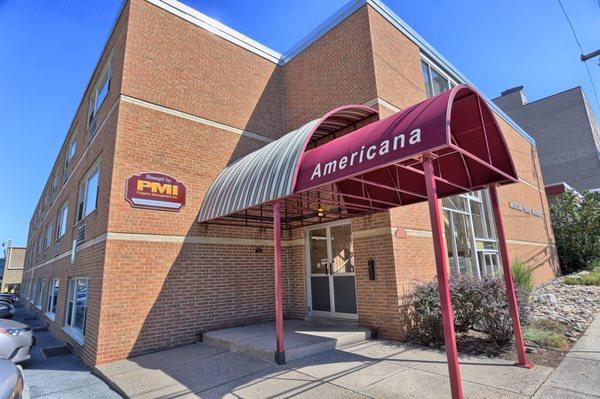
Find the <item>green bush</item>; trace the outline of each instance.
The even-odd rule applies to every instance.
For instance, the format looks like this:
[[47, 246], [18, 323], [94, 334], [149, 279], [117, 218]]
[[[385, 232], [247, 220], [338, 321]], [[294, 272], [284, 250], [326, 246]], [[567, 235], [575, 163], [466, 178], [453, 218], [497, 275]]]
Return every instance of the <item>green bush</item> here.
[[600, 286], [600, 271], [593, 271], [586, 275], [578, 276], [567, 276], [564, 281], [566, 285], [577, 285], [596, 286]]
[[558, 197], [553, 199], [550, 204], [550, 213], [562, 274], [568, 274], [585, 269], [593, 262], [597, 263], [600, 256], [600, 193], [584, 192], [581, 197], [569, 191]]
[[[461, 275], [450, 277], [450, 291], [453, 308], [455, 330], [460, 333], [476, 327], [486, 334], [494, 341], [498, 343], [504, 343], [511, 339], [512, 333], [512, 322], [510, 316], [506, 291], [504, 281], [498, 278], [480, 280], [469, 276]], [[411, 338], [419, 343], [426, 344], [443, 341], [443, 331], [438, 292], [436, 280], [416, 287], [413, 293], [413, 329], [411, 333]], [[520, 288], [516, 288], [517, 292], [522, 324], [527, 321], [529, 308], [527, 292]]]
[[600, 272], [600, 258], [594, 260], [589, 264], [587, 269], [592, 272]]
[[528, 293], [532, 291], [534, 286], [533, 281], [533, 270], [524, 263], [517, 260], [512, 265], [512, 269], [513, 279], [516, 285]]

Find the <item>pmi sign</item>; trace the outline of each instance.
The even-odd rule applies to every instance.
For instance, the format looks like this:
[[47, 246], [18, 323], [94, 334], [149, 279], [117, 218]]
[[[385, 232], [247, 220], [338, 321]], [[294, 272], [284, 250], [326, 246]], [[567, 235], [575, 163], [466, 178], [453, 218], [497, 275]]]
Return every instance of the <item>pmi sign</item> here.
[[186, 186], [175, 178], [164, 174], [152, 172], [144, 172], [130, 176], [126, 180], [126, 184], [125, 199], [135, 208], [139, 208], [157, 210], [178, 211], [185, 205], [186, 197]]

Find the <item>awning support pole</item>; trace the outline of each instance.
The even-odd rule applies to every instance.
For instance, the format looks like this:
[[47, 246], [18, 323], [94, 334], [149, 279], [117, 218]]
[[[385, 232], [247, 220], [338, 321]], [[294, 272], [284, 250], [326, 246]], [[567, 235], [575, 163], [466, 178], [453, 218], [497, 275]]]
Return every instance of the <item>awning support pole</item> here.
[[273, 205], [274, 238], [275, 290], [276, 345], [275, 360], [277, 364], [285, 364], [284, 328], [283, 321], [283, 293], [282, 270], [282, 256], [281, 233], [281, 216], [280, 201], [275, 201]]
[[460, 399], [463, 397], [454, 326], [453, 316], [448, 277], [448, 265], [446, 245], [442, 232], [442, 217], [439, 204], [432, 160], [430, 156], [425, 156], [423, 160], [423, 165], [430, 215], [437, 272], [438, 288], [440, 299], [440, 305], [442, 314], [443, 328], [452, 397], [454, 399]]
[[515, 291], [507, 245], [503, 222], [501, 215], [496, 185], [490, 185], [489, 190], [495, 222], [498, 239], [504, 278], [508, 297], [509, 309], [512, 321], [515, 341], [518, 357], [518, 363], [515, 365], [526, 368], [532, 368], [533, 364], [528, 361], [524, 345], [522, 330], [520, 322], [518, 307]]

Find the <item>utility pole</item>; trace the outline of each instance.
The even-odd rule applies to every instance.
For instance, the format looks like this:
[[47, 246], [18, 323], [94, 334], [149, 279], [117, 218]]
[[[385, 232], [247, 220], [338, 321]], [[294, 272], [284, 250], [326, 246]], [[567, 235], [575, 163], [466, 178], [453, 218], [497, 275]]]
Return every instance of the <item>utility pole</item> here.
[[584, 55], [583, 53], [580, 57], [580, 58], [582, 62], [588, 61], [588, 60], [597, 56], [600, 56], [600, 49], [595, 51]]

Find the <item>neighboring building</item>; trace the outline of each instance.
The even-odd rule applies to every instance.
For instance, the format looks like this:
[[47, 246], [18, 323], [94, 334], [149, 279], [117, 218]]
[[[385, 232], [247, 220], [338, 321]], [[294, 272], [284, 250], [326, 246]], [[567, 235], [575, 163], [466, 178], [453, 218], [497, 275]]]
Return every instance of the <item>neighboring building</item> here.
[[16, 247], [12, 246], [12, 243], [9, 239], [7, 247], [4, 250], [4, 259], [0, 259], [0, 266], [2, 266], [2, 274], [0, 291], [4, 293], [8, 292], [11, 293], [16, 293], [20, 292], [25, 256], [26, 252], [26, 248], [22, 247]]
[[[69, 342], [86, 363], [94, 365], [195, 341], [203, 331], [273, 319], [274, 298], [272, 230], [259, 227], [231, 226], [198, 223], [198, 215], [205, 193], [222, 170], [230, 163], [343, 104], [364, 104], [375, 108], [358, 126], [383, 118], [467, 79], [379, 1], [351, 2], [283, 56], [174, 0], [130, 0], [125, 3], [80, 104], [30, 222], [23, 295], [48, 319], [50, 328], [60, 339]], [[401, 207], [350, 220], [284, 231], [284, 317], [298, 319], [318, 316], [350, 319], [377, 330], [379, 336], [403, 340], [406, 328], [406, 298], [414, 284], [434, 278], [436, 272], [427, 203]], [[552, 278], [559, 268], [534, 141], [508, 117], [497, 114], [519, 175], [519, 183], [498, 188], [512, 256], [530, 264], [539, 283]], [[488, 194], [486, 190], [443, 200], [452, 271], [482, 276], [498, 274], [500, 269], [494, 223], [491, 218]], [[343, 309], [332, 306], [320, 311], [310, 304], [313, 297], [327, 300], [327, 286], [308, 285], [328, 264], [343, 265], [347, 284], [328, 293], [346, 304]], [[369, 279], [368, 260], [376, 261], [376, 279]], [[519, 203], [522, 209], [512, 208], [508, 203]]]
[[580, 192], [600, 188], [600, 127], [581, 87], [577, 87], [528, 103], [523, 91], [523, 85], [502, 92], [500, 97], [492, 99], [498, 106], [524, 129], [535, 138], [538, 150], [544, 181], [549, 185], [565, 182]]

